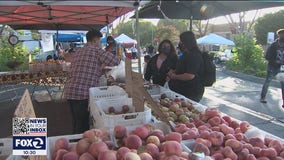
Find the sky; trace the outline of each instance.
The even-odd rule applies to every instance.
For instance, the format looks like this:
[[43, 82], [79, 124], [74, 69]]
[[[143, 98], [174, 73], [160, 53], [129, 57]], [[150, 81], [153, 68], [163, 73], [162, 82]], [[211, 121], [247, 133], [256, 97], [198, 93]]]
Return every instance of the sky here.
[[[261, 9], [258, 11], [257, 16], [256, 18], [264, 16], [265, 14], [279, 12], [277, 11], [284, 10], [284, 9], [283, 5], [282, 7], [275, 7], [271, 8]], [[221, 17], [217, 17], [212, 19], [211, 18], [209, 22], [213, 24], [224, 24], [228, 23], [227, 18], [226, 20], [225, 16], [219, 16]], [[253, 11], [248, 11], [245, 18], [247, 22], [252, 20], [254, 16], [257, 11], [255, 10], [251, 10]], [[143, 19], [149, 21], [156, 25], [158, 23], [159, 19]], [[234, 20], [234, 21], [238, 22], [238, 14], [232, 14], [232, 16]]]

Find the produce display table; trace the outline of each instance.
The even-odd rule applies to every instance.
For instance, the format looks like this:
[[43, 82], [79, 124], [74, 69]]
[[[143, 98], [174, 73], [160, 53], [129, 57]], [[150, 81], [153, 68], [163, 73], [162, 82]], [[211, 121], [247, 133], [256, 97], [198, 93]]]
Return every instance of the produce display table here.
[[[56, 71], [46, 72], [30, 73], [27, 71], [16, 71], [12, 72], [1, 72], [0, 75], [0, 89], [4, 87], [11, 86], [12, 88], [16, 87], [13, 85], [22, 84], [30, 84], [35, 85], [33, 89], [32, 94], [33, 94], [36, 87], [42, 85], [43, 85], [48, 92], [51, 97], [51, 92], [49, 91], [47, 86], [64, 86], [65, 83], [68, 77], [68, 72], [66, 71]], [[15, 92], [15, 97], [19, 97], [16, 91]]]

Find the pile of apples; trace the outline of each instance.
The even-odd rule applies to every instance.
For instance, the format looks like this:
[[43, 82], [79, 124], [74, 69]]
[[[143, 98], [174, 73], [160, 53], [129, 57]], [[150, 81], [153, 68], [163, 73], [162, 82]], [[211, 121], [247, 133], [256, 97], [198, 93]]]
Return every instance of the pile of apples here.
[[175, 127], [175, 131], [181, 134], [183, 140], [192, 139], [196, 140], [193, 146], [188, 146], [194, 152], [203, 152], [204, 154], [213, 158], [216, 160], [284, 160], [284, 146], [281, 141], [272, 138], [267, 136], [264, 138], [257, 136], [248, 137], [247, 134], [252, 127], [248, 122], [244, 121], [239, 122], [230, 118], [229, 116], [222, 116], [222, 115], [217, 108], [207, 108], [204, 114], [194, 116], [193, 118], [190, 118], [188, 122], [184, 123], [177, 124]]
[[108, 114], [116, 115], [121, 114], [125, 114], [130, 112], [130, 107], [127, 105], [123, 105], [120, 110], [114, 109], [116, 108], [112, 106], [108, 107], [108, 108], [107, 112], [104, 113]]
[[[185, 123], [189, 121], [189, 118], [193, 117], [196, 114], [202, 114], [197, 110], [195, 109], [192, 103], [188, 101], [183, 98], [177, 98], [179, 97], [172, 99], [168, 98], [166, 94], [161, 94], [160, 99], [155, 99], [156, 102], [160, 108], [169, 121], [171, 121], [179, 123]], [[154, 112], [153, 115], [155, 115]]]
[[182, 138], [181, 134], [176, 132], [172, 132], [167, 134], [160, 129], [156, 129], [150, 125], [142, 125], [137, 127], [132, 131], [128, 132], [126, 127], [122, 125], [119, 125], [114, 127], [112, 135], [115, 137], [115, 141], [110, 141], [109, 133], [104, 130], [100, 129], [92, 129], [84, 132], [82, 137], [75, 145], [71, 145], [66, 138], [60, 138], [55, 141], [54, 151], [52, 155], [52, 160], [186, 160], [190, 158], [189, 153], [183, 151], [181, 143]]

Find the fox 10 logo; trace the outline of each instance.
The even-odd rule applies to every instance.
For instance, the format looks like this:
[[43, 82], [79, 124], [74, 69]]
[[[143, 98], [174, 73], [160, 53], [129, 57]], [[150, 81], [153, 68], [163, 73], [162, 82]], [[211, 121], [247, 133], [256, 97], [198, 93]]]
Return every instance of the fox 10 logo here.
[[13, 118], [13, 155], [46, 155], [47, 153], [46, 137], [47, 133], [47, 122], [46, 118]]

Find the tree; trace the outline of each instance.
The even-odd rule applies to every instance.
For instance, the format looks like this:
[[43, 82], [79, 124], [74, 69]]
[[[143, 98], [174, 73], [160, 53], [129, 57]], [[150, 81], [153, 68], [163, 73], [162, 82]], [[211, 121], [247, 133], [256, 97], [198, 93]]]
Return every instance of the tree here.
[[160, 42], [165, 39], [169, 39], [174, 45], [177, 45], [179, 41], [179, 35], [180, 33], [175, 27], [171, 26], [161, 26], [157, 28], [156, 37], [158, 37], [159, 41]]
[[283, 28], [284, 24], [284, 10], [282, 10], [280, 11], [275, 13], [267, 14], [262, 17], [258, 18], [254, 27], [256, 35], [257, 42], [263, 45], [267, 43], [267, 33], [270, 32], [274, 32], [281, 28]]
[[205, 36], [207, 33], [208, 32], [209, 20], [206, 20], [206, 21], [204, 24], [203, 21], [199, 20], [194, 20], [193, 23], [193, 27], [194, 25], [193, 29], [196, 33], [197, 32], [200, 37]]
[[188, 30], [188, 26], [189, 24], [188, 20], [184, 20], [170, 19], [171, 20], [166, 19], [162, 19], [158, 21], [157, 27], [166, 26], [171, 26], [175, 28], [181, 33]]
[[[156, 26], [152, 23], [147, 21], [140, 21], [139, 23], [139, 27], [140, 45], [142, 46], [146, 46], [153, 43], [153, 38], [154, 40], [156, 30]], [[136, 35], [135, 28], [135, 20], [132, 20], [117, 26], [114, 30], [113, 35], [119, 35], [123, 33], [129, 36], [130, 37], [135, 39]]]
[[227, 20], [231, 28], [233, 33], [235, 34], [242, 33], [253, 33], [253, 25], [255, 24], [257, 15], [258, 15], [258, 11], [257, 9], [252, 20], [248, 22], [247, 22], [245, 18], [248, 13], [246, 12], [240, 12], [238, 15], [239, 19], [238, 17], [238, 22], [233, 19], [232, 15], [226, 15], [225, 17]]
[[264, 52], [261, 46], [256, 44], [256, 40], [250, 37], [252, 36], [245, 34], [236, 34], [234, 37], [234, 41], [236, 45], [235, 48], [236, 48], [236, 52], [234, 54], [233, 59], [227, 62], [226, 65], [227, 68], [233, 70], [257, 76], [264, 77], [266, 72], [266, 62], [264, 58], [263, 59], [263, 54]]

